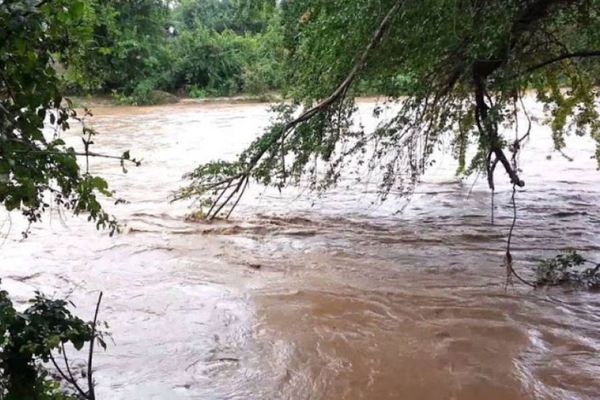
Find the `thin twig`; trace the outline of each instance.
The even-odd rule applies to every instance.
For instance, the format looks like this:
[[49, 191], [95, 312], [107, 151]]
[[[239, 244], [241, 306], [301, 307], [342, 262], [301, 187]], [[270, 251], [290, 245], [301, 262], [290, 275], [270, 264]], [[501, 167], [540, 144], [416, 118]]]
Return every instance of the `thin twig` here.
[[248, 185], [250, 179], [246, 178], [245, 183], [236, 201], [233, 205], [225, 218], [228, 219], [229, 217], [236, 207], [241, 199]]
[[[512, 260], [511, 247], [513, 234], [517, 219], [516, 194], [516, 184], [513, 183], [511, 199], [513, 210], [513, 216], [507, 240], [505, 258], [506, 270], [506, 287], [510, 282], [513, 275], [521, 282], [534, 288], [537, 286], [523, 278], [515, 271]], [[531, 128], [531, 122], [529, 124], [527, 133], [520, 139], [519, 138], [518, 112], [515, 98], [514, 110], [515, 122], [515, 141], [512, 148], [512, 168], [516, 171], [518, 168], [517, 159], [520, 148], [520, 141], [529, 135]]]
[[232, 185], [232, 181], [230, 181], [229, 183], [228, 181], [227, 187], [223, 190], [221, 192], [211, 206], [206, 215], [209, 216], [210, 216], [213, 210], [223, 196], [226, 192], [231, 186]]
[[101, 302], [103, 296], [103, 292], [100, 292], [96, 306], [92, 327], [92, 335], [90, 343], [88, 358], [88, 367], [87, 365], [88, 372], [87, 376], [88, 382], [88, 400], [95, 400], [95, 394], [93, 376], [93, 355], [94, 345], [96, 337], [96, 329], [97, 319]]
[[213, 214], [208, 216], [208, 220], [213, 220], [227, 204], [233, 197], [241, 188], [244, 183], [245, 180], [249, 178], [248, 177], [247, 175], [242, 177], [242, 178], [238, 183], [236, 187], [229, 195], [213, 213]]
[[87, 398], [87, 396], [85, 392], [81, 389], [74, 379], [70, 379], [63, 371], [58, 365], [58, 364], [51, 353], [50, 352], [49, 357], [50, 359], [55, 368], [59, 373], [64, 380], [69, 383], [73, 385], [79, 394], [85, 398]]
[[521, 138], [517, 139], [517, 143], [520, 145], [523, 141], [529, 137], [532, 129], [532, 120], [526, 108], [524, 103], [522, 94], [518, 95], [523, 112], [523, 113], [526, 117], [528, 122], [528, 127], [526, 132]]
[[72, 373], [68, 359], [66, 354], [66, 350], [64, 344], [65, 343], [61, 343], [63, 357], [67, 372], [70, 378], [73, 385], [77, 390], [79, 392], [83, 394], [84, 393], [82, 389], [81, 389]]

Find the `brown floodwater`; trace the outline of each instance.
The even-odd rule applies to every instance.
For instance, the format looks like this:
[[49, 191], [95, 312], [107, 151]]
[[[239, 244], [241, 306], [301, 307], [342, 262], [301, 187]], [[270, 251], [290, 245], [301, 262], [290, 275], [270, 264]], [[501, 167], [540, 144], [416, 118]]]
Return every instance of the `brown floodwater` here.
[[[339, 187], [320, 197], [297, 188], [278, 192], [253, 186], [230, 220], [210, 224], [185, 221], [191, 202], [169, 203], [171, 193], [183, 184], [182, 175], [203, 161], [235, 157], [270, 120], [266, 104], [189, 104], [145, 108], [99, 108], [90, 123], [102, 134], [96, 139], [96, 151], [118, 153], [128, 149], [144, 163], [125, 174], [112, 161], [92, 160], [92, 171], [103, 174], [127, 204], [109, 207], [126, 226], [123, 234], [110, 238], [82, 219], [52, 211], [42, 224], [33, 226], [28, 240], [19, 239], [25, 224], [17, 214], [1, 216], [2, 231], [9, 232], [2, 245], [1, 273], [3, 284], [21, 302], [37, 288], [50, 295], [67, 296], [77, 304], [76, 314], [91, 317], [98, 291], [105, 291], [101, 318], [109, 323], [113, 339], [106, 352], [98, 351], [95, 360], [99, 399], [462, 399], [600, 399], [600, 297], [596, 294], [566, 289], [534, 290], [522, 286], [504, 287], [503, 250], [512, 214], [509, 185], [499, 185], [495, 202], [495, 226], [490, 224], [490, 195], [483, 178], [460, 181], [454, 176], [455, 164], [448, 156], [438, 156], [439, 162], [429, 170], [409, 202], [392, 197], [381, 205], [371, 185], [344, 179]], [[536, 258], [553, 255], [558, 248], [573, 246], [593, 258], [600, 249], [600, 173], [596, 170], [591, 140], [574, 136], [566, 140], [573, 163], [553, 152], [548, 129], [536, 125], [522, 155], [522, 175], [528, 185], [517, 193], [518, 220], [513, 251], [516, 269], [529, 278]], [[367, 128], [375, 123], [369, 112], [372, 103], [362, 103], [359, 119]], [[532, 103], [532, 112], [542, 112]]]

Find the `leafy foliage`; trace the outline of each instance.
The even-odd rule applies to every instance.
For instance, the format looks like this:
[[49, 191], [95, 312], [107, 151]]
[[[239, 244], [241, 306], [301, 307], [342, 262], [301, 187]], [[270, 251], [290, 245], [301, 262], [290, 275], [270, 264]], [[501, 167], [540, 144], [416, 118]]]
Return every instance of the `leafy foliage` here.
[[[68, 65], [80, 44], [87, 43], [90, 32], [86, 23], [86, 2], [78, 0], [32, 1], [0, 0], [0, 113], [0, 204], [9, 211], [20, 210], [31, 223], [39, 221], [44, 211], [53, 205], [71, 210], [76, 214], [84, 213], [100, 228], [108, 228], [111, 235], [118, 229], [116, 220], [104, 211], [99, 201], [100, 196], [111, 197], [112, 193], [104, 179], [89, 173], [89, 157], [106, 157], [119, 160], [123, 169], [125, 162], [139, 163], [126, 152], [120, 156], [102, 155], [90, 151], [96, 132], [85, 125], [85, 119], [92, 115], [87, 109], [81, 116], [75, 111], [70, 101], [62, 96], [63, 83], [57, 72], [57, 64]], [[59, 385], [39, 363], [53, 361], [52, 350], [62, 351], [68, 369], [64, 346], [68, 342], [78, 349], [90, 341], [90, 354], [96, 339], [104, 347], [102, 336], [95, 331], [95, 323], [87, 323], [72, 315], [65, 300], [50, 300], [38, 293], [24, 312], [17, 312], [5, 291], [1, 290], [0, 298], [0, 397], [8, 400], [42, 399], [62, 400], [75, 398], [63, 393]], [[74, 125], [81, 125], [82, 152], [66, 145], [59, 135]], [[88, 376], [88, 393], [85, 398], [94, 400], [90, 358]], [[76, 387], [80, 395], [85, 395], [70, 373], [69, 383]], [[80, 167], [77, 156], [85, 157], [85, 169]]]
[[72, 22], [83, 25], [89, 33], [78, 41], [77, 45], [70, 48], [70, 64], [66, 71], [66, 77], [72, 89], [101, 92], [119, 91], [127, 95], [131, 94], [142, 81], [147, 80], [149, 76], [158, 77], [164, 72], [168, 65], [167, 32], [168, 18], [168, 8], [166, 2], [159, 0], [86, 0], [82, 3], [82, 14], [80, 20]]
[[[298, 112], [281, 107], [271, 126], [233, 163], [237, 168], [209, 172], [200, 167], [193, 176], [190, 187], [182, 191], [204, 199], [219, 200], [235, 205], [238, 196], [229, 197], [229, 191], [242, 192], [249, 180], [279, 187], [299, 182], [300, 175], [308, 177], [312, 188], [324, 190], [336, 184], [343, 170], [360, 180], [363, 167], [375, 172], [382, 198], [386, 199], [389, 193], [409, 193], [430, 162], [433, 149], [445, 141], [453, 143], [453, 154], [458, 158], [460, 175], [483, 170], [493, 191], [496, 166], [501, 167], [515, 186], [526, 185], [519, 175], [516, 155], [530, 133], [524, 128], [515, 134], [515, 118], [529, 116], [522, 100], [525, 93], [531, 90], [545, 106], [547, 123], [552, 129], [555, 147], [561, 149], [568, 131], [591, 136], [600, 145], [600, 122], [594, 104], [600, 97], [596, 79], [600, 70], [600, 2], [596, 0], [504, 0], [500, 1], [450, 0], [405, 1], [401, 0], [301, 0], [282, 2], [283, 39], [288, 55], [285, 80], [287, 92]], [[375, 130], [367, 131], [351, 122], [355, 111], [354, 98], [365, 91], [384, 94], [388, 102], [373, 112], [381, 118], [384, 107], [396, 111], [393, 117], [381, 119]], [[477, 153], [469, 161], [465, 148], [476, 143]], [[212, 210], [227, 210], [219, 204]]]
[[174, 19], [180, 23], [179, 28], [183, 30], [194, 30], [201, 26], [218, 33], [221, 33], [227, 30], [232, 31], [238, 34], [253, 33], [258, 33], [266, 30], [269, 22], [268, 20], [275, 10], [275, 1], [270, 1], [262, 2], [243, 0], [182, 0], [174, 9]]
[[169, 86], [172, 89], [187, 88], [188, 94], [201, 90], [210, 95], [230, 95], [242, 92], [258, 94], [281, 86], [281, 62], [283, 58], [283, 49], [276, 10], [274, 7], [249, 8], [230, 0], [222, 1], [213, 0], [209, 1], [184, 1], [173, 10], [176, 34], [171, 43], [172, 47], [171, 59], [173, 64]]
[[[31, 223], [39, 221], [44, 211], [53, 205], [71, 210], [76, 214], [85, 213], [96, 222], [97, 228], [108, 228], [111, 234], [118, 228], [117, 223], [101, 206], [98, 196], [111, 197], [112, 193], [105, 180], [82, 169], [78, 163], [78, 155], [87, 158], [98, 155], [88, 151], [96, 132], [85, 126], [85, 118], [91, 115], [88, 110], [81, 116], [72, 108], [70, 101], [62, 97], [61, 82], [53, 65], [60, 61], [68, 63], [71, 41], [86, 37], [87, 31], [78, 24], [85, 16], [85, 3], [79, 0], [71, 1], [57, 1], [51, 3], [41, 2], [4, 1], [0, 6], [0, 24], [3, 28], [0, 32], [0, 203], [8, 210], [20, 210]], [[67, 146], [60, 136], [61, 132], [71, 128], [73, 124], [82, 126], [83, 152]], [[120, 157], [113, 157], [123, 162], [130, 159], [129, 152]], [[52, 129], [44, 129], [45, 124]]]
[[[58, 400], [71, 398], [71, 396], [63, 395], [58, 385], [48, 378], [47, 372], [40, 368], [39, 362], [49, 362], [54, 350], [64, 351], [64, 345], [70, 342], [78, 351], [95, 336], [92, 323], [86, 322], [76, 317], [68, 310], [66, 300], [50, 300], [39, 293], [29, 302], [30, 306], [23, 312], [16, 311], [5, 290], [0, 290], [0, 369], [3, 373], [0, 377], [0, 397], [9, 400], [38, 399], [54, 399]], [[104, 346], [104, 342], [100, 339], [100, 343]]]
[[588, 262], [579, 254], [573, 250], [568, 250], [552, 258], [539, 261], [536, 271], [536, 284], [539, 286], [550, 286], [569, 285], [581, 287], [593, 290], [600, 290], [600, 264], [592, 268], [584, 268], [583, 266]]
[[228, 32], [221, 34], [201, 28], [194, 31], [187, 31], [180, 34], [178, 38], [178, 44], [176, 51], [174, 70], [174, 85], [180, 87], [190, 86], [194, 85], [202, 88], [212, 94], [219, 95], [228, 95], [238, 92], [242, 83], [240, 79], [242, 73], [244, 53], [248, 50], [244, 41], [236, 35]]

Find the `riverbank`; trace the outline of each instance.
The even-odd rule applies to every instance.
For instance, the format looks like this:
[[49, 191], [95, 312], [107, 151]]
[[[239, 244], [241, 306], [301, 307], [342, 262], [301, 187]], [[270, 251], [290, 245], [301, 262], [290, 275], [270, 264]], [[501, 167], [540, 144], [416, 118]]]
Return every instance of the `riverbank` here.
[[117, 107], [129, 106], [144, 107], [160, 106], [168, 104], [236, 104], [251, 103], [255, 104], [276, 102], [282, 100], [282, 96], [278, 93], [266, 93], [258, 95], [243, 94], [232, 96], [195, 98], [191, 97], [179, 97], [174, 95], [164, 96], [165, 101], [159, 101], [149, 105], [140, 105], [127, 102], [115, 97], [106, 95], [82, 96], [67, 96], [71, 101], [75, 108], [85, 108], [92, 109], [96, 108]]
[[[102, 108], [126, 108], [133, 107], [142, 109], [160, 106], [187, 105], [231, 105], [276, 103], [284, 100], [283, 96], [277, 92], [270, 92], [258, 95], [243, 94], [232, 96], [195, 98], [191, 97], [179, 97], [171, 95], [174, 100], [145, 105], [134, 104], [120, 101], [119, 99], [111, 96], [102, 95], [94, 96], [66, 96], [70, 100], [76, 109], [80, 109], [87, 108], [92, 110]], [[357, 102], [375, 102], [380, 101], [383, 97], [370, 95], [357, 98]]]

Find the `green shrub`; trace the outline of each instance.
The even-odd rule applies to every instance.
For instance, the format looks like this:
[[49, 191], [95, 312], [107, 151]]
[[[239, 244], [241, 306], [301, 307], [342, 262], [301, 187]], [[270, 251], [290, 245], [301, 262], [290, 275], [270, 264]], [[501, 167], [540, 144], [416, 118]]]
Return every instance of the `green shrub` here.
[[207, 97], [208, 93], [203, 89], [194, 84], [187, 89], [188, 96], [190, 97], [199, 99]]
[[70, 51], [69, 63], [65, 75], [70, 90], [75, 92], [88, 91], [109, 93], [114, 90], [129, 95], [134, 91], [139, 83], [150, 76], [157, 75], [168, 68], [170, 55], [167, 46], [168, 36], [164, 28], [170, 10], [162, 0], [121, 1], [117, 0], [90, 0], [85, 3], [84, 12], [85, 18], [79, 24], [83, 25], [88, 34], [79, 41]]
[[135, 87], [131, 95], [136, 105], [148, 105], [153, 104], [153, 98], [152, 94], [156, 87], [156, 82], [150, 79], [146, 79], [139, 82]]
[[181, 32], [171, 43], [173, 64], [170, 73], [170, 78], [165, 80], [162, 86], [174, 89], [187, 87], [187, 92], [191, 97], [228, 96], [244, 92], [259, 94], [280, 87], [282, 79], [281, 64], [283, 53], [280, 35], [275, 30], [254, 34], [238, 34], [229, 30], [218, 32], [199, 26], [193, 29]]
[[64, 345], [68, 343], [79, 350], [95, 336], [101, 346], [105, 347], [103, 340], [95, 334], [93, 323], [86, 322], [72, 315], [68, 309], [66, 300], [50, 300], [39, 293], [29, 301], [29, 306], [24, 312], [17, 312], [6, 291], [0, 289], [0, 398], [10, 400], [45, 399], [63, 400], [75, 398], [61, 392], [60, 387], [48, 374], [41, 364], [53, 361], [52, 352], [56, 350], [64, 352]]
[[248, 41], [251, 52], [247, 64], [245, 65], [242, 78], [243, 82], [243, 91], [252, 94], [263, 94], [267, 92], [281, 88], [283, 83], [283, 60], [285, 56], [282, 39], [282, 34], [277, 27], [279, 25], [274, 23], [268, 31], [262, 34], [256, 35]]
[[179, 87], [186, 87], [193, 86], [204, 90], [211, 95], [228, 95], [238, 92], [241, 86], [241, 73], [243, 68], [245, 48], [243, 40], [231, 33], [219, 34], [200, 27], [198, 30], [182, 32], [176, 40], [174, 53], [174, 58], [172, 74], [172, 86]]
[[574, 250], [567, 250], [552, 258], [539, 261], [536, 270], [536, 284], [539, 286], [550, 286], [569, 285], [583, 287], [594, 290], [600, 289], [600, 264], [592, 268], [584, 268], [583, 266], [589, 262]]

